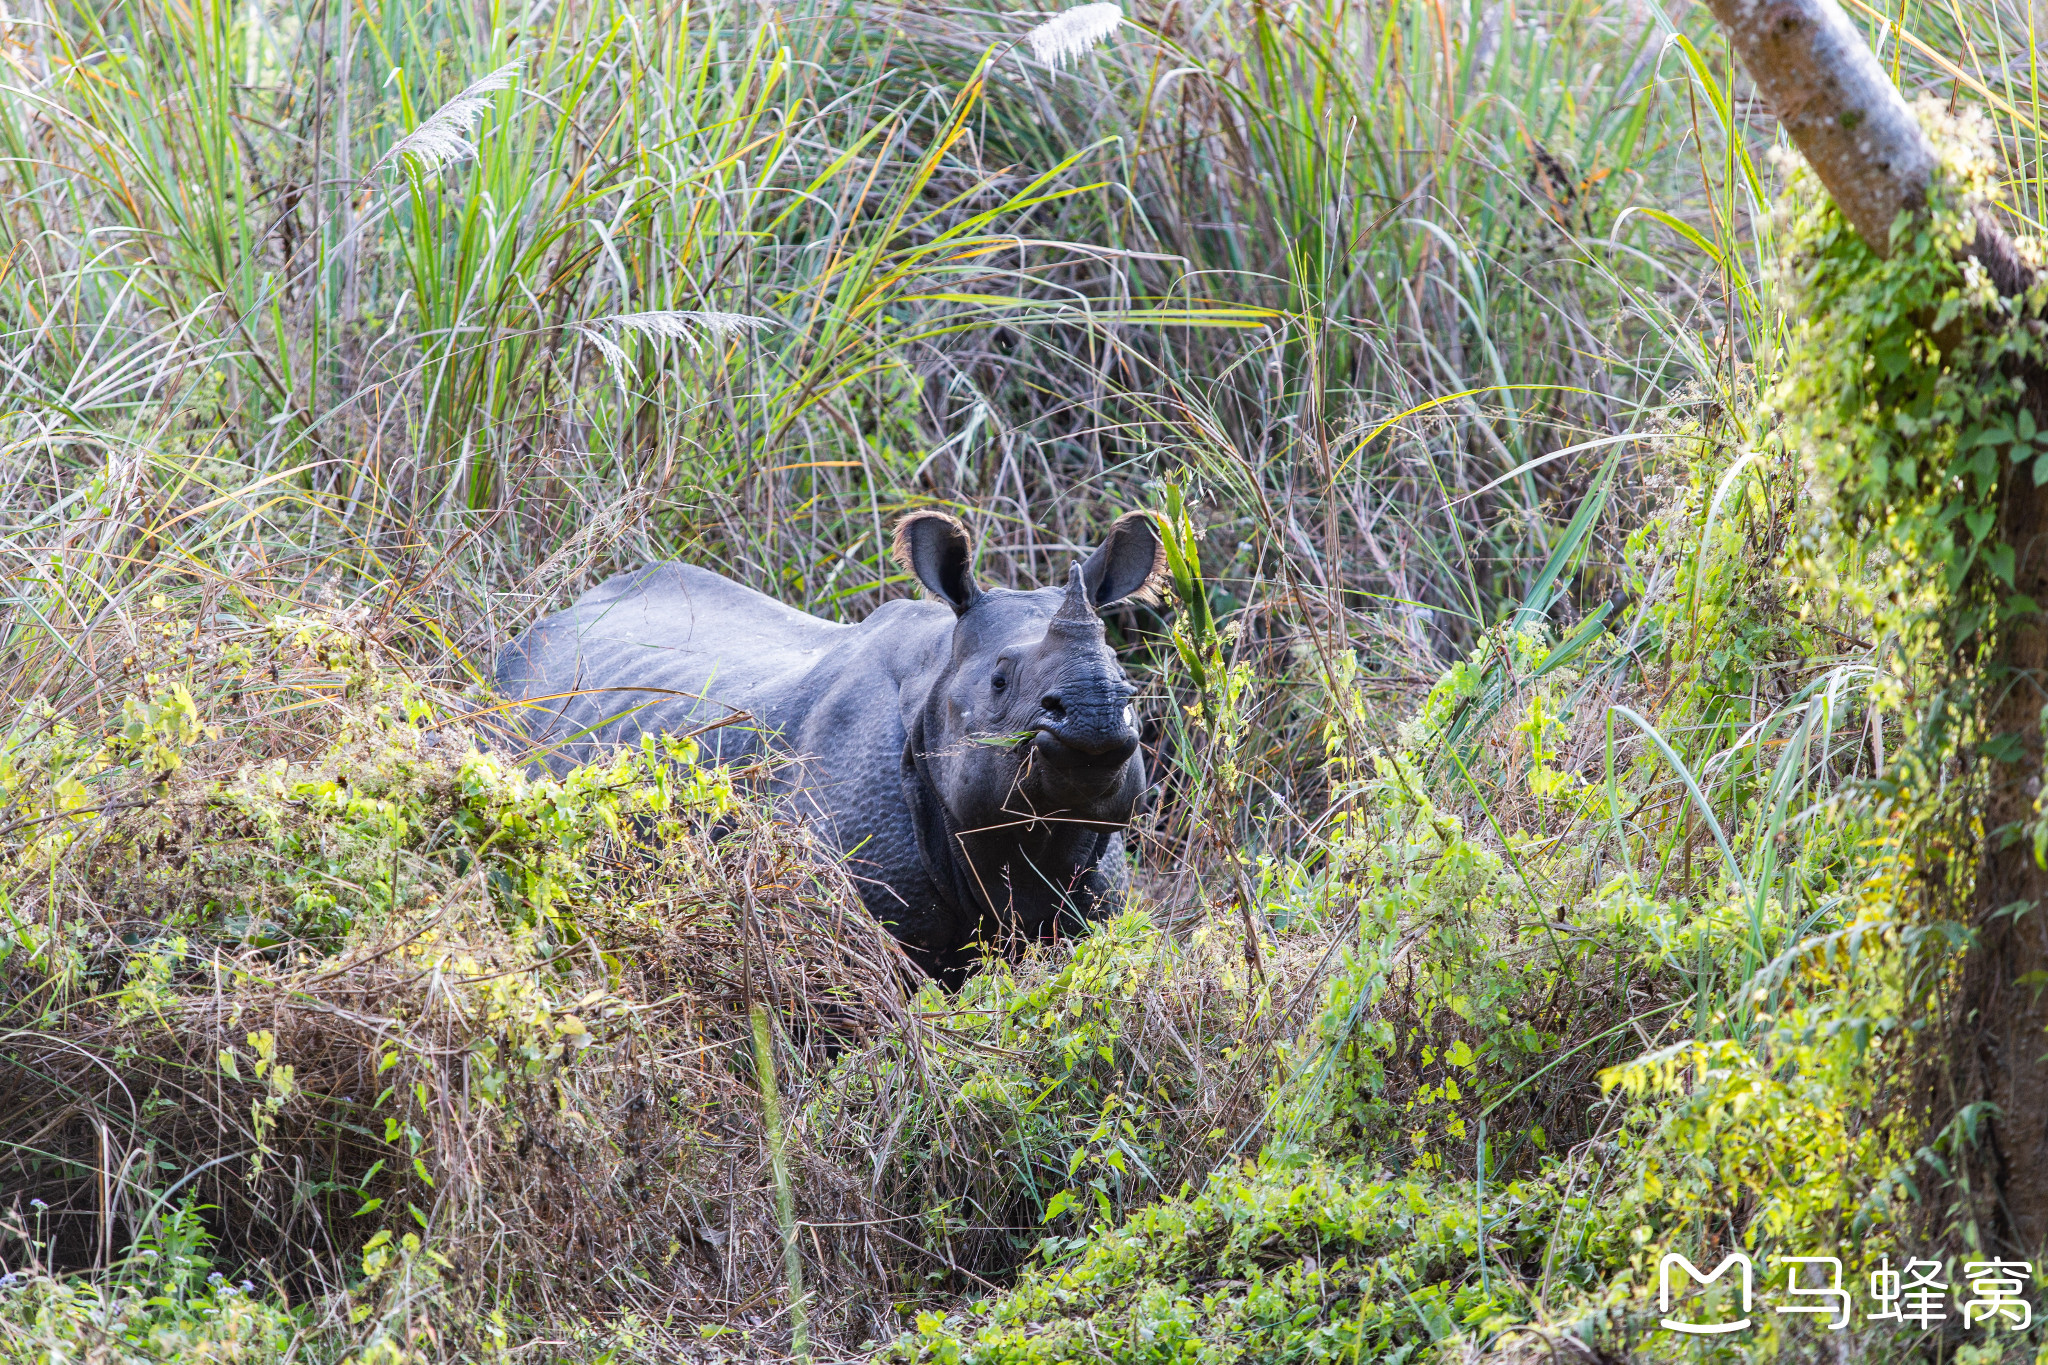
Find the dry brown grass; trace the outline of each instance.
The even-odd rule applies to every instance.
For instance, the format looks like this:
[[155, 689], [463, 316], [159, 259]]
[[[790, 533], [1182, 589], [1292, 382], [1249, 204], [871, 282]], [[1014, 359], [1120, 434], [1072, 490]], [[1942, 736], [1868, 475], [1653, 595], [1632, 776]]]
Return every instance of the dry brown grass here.
[[[204, 1209], [221, 1257], [349, 1335], [478, 1348], [493, 1331], [485, 1305], [602, 1339], [753, 1353], [787, 1349], [789, 1292], [748, 1016], [759, 1001], [773, 1020], [804, 1274], [817, 1345], [842, 1351], [897, 1330], [895, 1306], [1000, 1284], [1045, 1231], [1037, 1211], [1056, 1188], [1095, 1178], [1116, 1210], [1179, 1187], [1258, 1136], [1278, 1045], [1297, 1025], [1328, 951], [1302, 938], [1268, 964], [1272, 991], [1250, 980], [1233, 918], [1193, 920], [1176, 940], [1132, 919], [1107, 938], [1041, 950], [947, 998], [919, 980], [832, 858], [758, 799], [761, 771], [737, 773], [730, 803], [701, 791], [665, 811], [650, 793], [663, 772], [681, 792], [691, 779], [653, 759], [544, 800], [490, 746], [490, 714], [461, 693], [424, 686], [417, 627], [368, 603], [234, 626], [160, 602], [95, 623], [89, 655], [44, 657], [45, 704], [23, 712], [15, 731], [0, 853], [14, 946], [0, 969], [0, 1178], [20, 1233], [7, 1260], [109, 1270], [137, 1236], [188, 1199]], [[1120, 1175], [1093, 1164], [1114, 1150], [1134, 1158]], [[126, 717], [144, 732], [105, 748]]]

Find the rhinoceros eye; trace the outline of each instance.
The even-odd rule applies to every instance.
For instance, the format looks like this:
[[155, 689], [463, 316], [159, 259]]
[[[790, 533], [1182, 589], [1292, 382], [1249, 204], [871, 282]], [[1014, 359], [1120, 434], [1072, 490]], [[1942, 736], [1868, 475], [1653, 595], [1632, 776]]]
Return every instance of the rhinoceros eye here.
[[993, 676], [991, 680], [992, 689], [999, 692], [1005, 690], [1008, 685], [1008, 679], [1006, 675], [999, 673]]

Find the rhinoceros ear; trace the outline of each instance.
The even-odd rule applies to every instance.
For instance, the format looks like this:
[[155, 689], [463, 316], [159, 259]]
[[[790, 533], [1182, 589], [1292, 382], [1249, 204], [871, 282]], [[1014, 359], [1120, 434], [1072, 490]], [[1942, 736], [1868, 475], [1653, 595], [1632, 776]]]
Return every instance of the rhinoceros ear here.
[[972, 577], [972, 540], [966, 528], [956, 518], [938, 511], [917, 511], [899, 521], [894, 534], [893, 551], [896, 562], [913, 575], [935, 597], [947, 603], [958, 614], [964, 614], [982, 594]]
[[1100, 608], [1128, 598], [1149, 602], [1156, 601], [1166, 575], [1166, 554], [1154, 517], [1150, 512], [1131, 512], [1118, 519], [1099, 548], [1081, 568], [1092, 606]]

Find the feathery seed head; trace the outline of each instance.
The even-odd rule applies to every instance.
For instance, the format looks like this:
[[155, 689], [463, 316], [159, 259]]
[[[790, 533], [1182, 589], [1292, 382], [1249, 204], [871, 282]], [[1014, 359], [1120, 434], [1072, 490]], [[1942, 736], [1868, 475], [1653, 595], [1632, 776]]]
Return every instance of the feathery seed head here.
[[1123, 23], [1124, 15], [1118, 3], [1090, 3], [1065, 10], [1031, 29], [1025, 37], [1035, 56], [1046, 63], [1057, 66], [1072, 58], [1078, 58], [1104, 41]]
[[719, 341], [769, 325], [769, 319], [731, 312], [688, 310], [663, 310], [612, 315], [593, 320], [590, 325], [611, 327], [696, 345], [702, 332]]
[[470, 139], [491, 102], [488, 96], [511, 87], [522, 65], [515, 60], [477, 80], [420, 123], [413, 132], [398, 140], [377, 164], [377, 170], [401, 157], [411, 157], [422, 174], [444, 165], [474, 157], [478, 151]]
[[703, 310], [662, 310], [610, 315], [574, 324], [575, 330], [588, 339], [608, 363], [622, 387], [626, 384], [626, 356], [623, 348], [605, 329], [637, 333], [662, 339], [683, 341], [694, 351], [700, 351], [705, 335], [717, 343], [770, 325], [770, 319], [738, 313]]

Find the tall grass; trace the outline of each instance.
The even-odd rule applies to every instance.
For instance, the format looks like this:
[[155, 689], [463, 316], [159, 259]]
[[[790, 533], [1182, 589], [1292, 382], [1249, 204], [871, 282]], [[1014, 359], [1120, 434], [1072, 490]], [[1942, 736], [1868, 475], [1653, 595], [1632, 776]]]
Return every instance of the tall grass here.
[[[82, 434], [160, 447], [172, 433], [201, 433], [256, 478], [288, 472], [372, 553], [383, 534], [447, 533], [498, 512], [497, 539], [551, 545], [624, 495], [642, 550], [713, 549], [741, 573], [822, 605], [876, 590], [875, 524], [888, 504], [923, 490], [1005, 508], [1016, 544], [997, 574], [1045, 569], [1031, 523], [1065, 543], [1080, 532], [1050, 505], [1070, 489], [1130, 499], [1161, 448], [1218, 449], [1288, 493], [1326, 485], [1341, 502], [1296, 520], [1313, 539], [1387, 519], [1370, 501], [1406, 431], [1356, 450], [1363, 418], [1465, 390], [1406, 456], [1448, 455], [1446, 489], [1466, 492], [1579, 428], [1607, 433], [1683, 376], [1618, 374], [1601, 324], [1618, 291], [1578, 238], [1646, 177], [1685, 184], [1653, 142], [1678, 133], [1655, 76], [1656, 26], [1572, 7], [1538, 21], [1359, 6], [1161, 15], [1065, 73], [1039, 66], [1015, 42], [1030, 15], [574, 6], [537, 25], [515, 10], [465, 14], [399, 5], [353, 10], [56, 10], [13, 26], [23, 54], [4, 97], [13, 256], [4, 301], [22, 344], [6, 393], [28, 440]], [[434, 166], [392, 150], [472, 82], [499, 71], [506, 87], [473, 99], [474, 152]], [[1410, 473], [1385, 536], [1492, 539], [1494, 498], [1451, 515]], [[612, 323], [662, 310], [764, 318], [744, 336]], [[1556, 469], [1502, 485], [1531, 536]], [[1459, 577], [1409, 590], [1481, 616]]]
[[[1253, 607], [1243, 649], [1305, 629], [1327, 661], [1351, 640], [1396, 687], [1425, 682], [1505, 607], [1573, 616], [1615, 591], [1614, 553], [1576, 513], [1598, 489], [1627, 486], [1644, 450], [1756, 340], [1734, 335], [1694, 262], [1669, 260], [1674, 223], [1710, 236], [1733, 223], [1698, 194], [1698, 105], [1657, 10], [1358, 4], [1139, 12], [1097, 52], [1054, 71], [1017, 41], [1038, 16], [998, 11], [607, 6], [461, 12], [398, 3], [378, 7], [53, 9], [15, 23], [17, 70], [0, 95], [11, 223], [0, 305], [17, 341], [0, 400], [11, 415], [9, 543], [28, 597], [7, 619], [18, 684], [61, 692], [66, 633], [157, 591], [316, 593], [406, 607], [433, 624], [432, 665], [471, 679], [517, 625], [608, 571], [642, 559], [686, 555], [825, 614], [859, 614], [891, 589], [882, 543], [891, 515], [923, 498], [959, 504], [979, 524], [987, 577], [1038, 582], [1163, 473], [1191, 477], [1214, 525], [1205, 568], [1224, 611]], [[452, 100], [462, 108], [438, 164], [400, 150]], [[1302, 726], [1276, 718], [1282, 787], [1317, 761]], [[79, 601], [42, 567], [55, 563], [98, 584], [99, 601]]]

